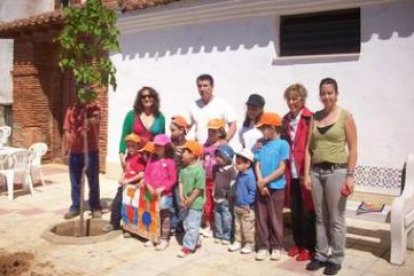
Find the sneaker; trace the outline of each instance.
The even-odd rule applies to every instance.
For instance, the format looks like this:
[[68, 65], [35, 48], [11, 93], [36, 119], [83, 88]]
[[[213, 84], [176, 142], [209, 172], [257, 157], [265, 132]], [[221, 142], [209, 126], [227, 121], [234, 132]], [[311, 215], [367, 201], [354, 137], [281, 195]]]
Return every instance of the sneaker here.
[[160, 243], [156, 245], [155, 250], [158, 251], [162, 251], [166, 249], [169, 246], [169, 242], [167, 240], [161, 239], [161, 242]]
[[123, 235], [124, 238], [131, 238], [132, 236], [131, 237], [131, 233], [127, 232], [124, 232]]
[[276, 250], [272, 250], [270, 257], [271, 260], [280, 260], [281, 258], [281, 251], [277, 249]]
[[182, 247], [177, 255], [177, 257], [182, 258], [184, 258], [188, 256], [192, 253], [191, 250], [185, 247]]
[[299, 255], [301, 250], [299, 247], [295, 246], [293, 246], [288, 252], [288, 256], [293, 257]]
[[321, 268], [326, 266], [326, 263], [318, 260], [316, 259], [312, 259], [311, 262], [308, 263], [306, 267], [306, 270], [313, 271], [315, 271]]
[[213, 233], [211, 229], [209, 228], [203, 228], [200, 230], [200, 234], [205, 237], [208, 238], [212, 237], [213, 235]]
[[341, 265], [336, 264], [329, 262], [328, 263], [327, 261], [326, 266], [323, 272], [324, 275], [336, 275], [339, 270], [341, 269]]
[[296, 258], [297, 261], [306, 261], [311, 260], [312, 256], [312, 254], [309, 250], [305, 249], [304, 249], [302, 250], [301, 250], [299, 254]]
[[112, 224], [108, 223], [110, 224], [105, 225], [102, 229], [103, 232], [107, 232], [114, 231], [115, 229]]
[[219, 244], [217, 243], [221, 243], [221, 240], [217, 238], [215, 238], [214, 241], [214, 243]]
[[234, 242], [228, 247], [228, 251], [230, 252], [234, 252], [240, 250], [241, 248], [241, 243], [236, 241]]
[[223, 240], [225, 239], [221, 240], [221, 244], [224, 245], [228, 245], [231, 243], [227, 240]]
[[144, 244], [145, 247], [151, 247], [153, 244], [154, 243], [150, 240], [147, 240]]
[[79, 215], [81, 213], [78, 211], [69, 210], [68, 212], [64, 214], [64, 219], [67, 219], [65, 220], [73, 218]]
[[253, 246], [249, 244], [246, 244], [241, 250], [241, 254], [251, 254], [253, 251]]
[[260, 249], [256, 254], [255, 259], [259, 261], [262, 261], [266, 259], [269, 255], [269, 254], [268, 250], [264, 249]]
[[102, 216], [101, 210], [95, 210], [93, 211], [92, 212], [92, 218], [95, 219], [100, 219]]

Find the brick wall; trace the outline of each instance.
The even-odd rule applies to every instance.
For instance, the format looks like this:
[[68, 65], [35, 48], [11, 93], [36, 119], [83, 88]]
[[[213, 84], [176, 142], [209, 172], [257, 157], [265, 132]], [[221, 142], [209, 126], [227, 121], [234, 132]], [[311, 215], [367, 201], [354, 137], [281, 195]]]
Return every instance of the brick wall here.
[[[62, 74], [57, 64], [58, 60], [58, 51], [56, 46], [51, 42], [32, 42], [16, 39], [15, 43], [13, 77], [13, 130], [12, 145], [18, 147], [28, 147], [35, 142], [45, 142], [48, 146], [48, 151], [45, 157], [45, 161], [50, 162], [65, 162], [62, 152], [63, 121], [66, 108], [74, 102], [75, 96], [73, 79], [69, 73]], [[99, 90], [99, 100], [102, 106], [101, 132], [99, 144], [100, 148], [101, 171], [105, 170], [105, 161], [107, 150], [107, 120], [108, 116], [107, 101], [107, 88]]]

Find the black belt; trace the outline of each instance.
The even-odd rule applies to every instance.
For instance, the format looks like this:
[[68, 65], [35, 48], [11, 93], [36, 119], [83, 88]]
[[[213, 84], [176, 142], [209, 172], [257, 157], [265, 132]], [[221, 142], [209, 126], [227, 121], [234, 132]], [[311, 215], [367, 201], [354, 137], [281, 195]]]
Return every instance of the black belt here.
[[339, 168], [347, 168], [347, 164], [345, 163], [341, 164], [328, 162], [323, 162], [321, 163], [313, 164], [313, 167], [316, 168], [326, 170], [331, 170]]

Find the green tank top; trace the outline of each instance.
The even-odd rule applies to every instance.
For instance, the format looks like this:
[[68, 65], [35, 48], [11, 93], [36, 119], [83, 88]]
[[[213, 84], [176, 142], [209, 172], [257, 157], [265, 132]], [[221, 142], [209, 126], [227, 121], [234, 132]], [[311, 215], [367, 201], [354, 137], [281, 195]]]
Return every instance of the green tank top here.
[[347, 117], [347, 111], [341, 108], [340, 113], [336, 122], [323, 134], [320, 133], [315, 123], [312, 132], [311, 142], [310, 147], [311, 147], [312, 163], [315, 164], [326, 162], [334, 163], [339, 164], [343, 164], [347, 162], [346, 138], [345, 129], [345, 121]]

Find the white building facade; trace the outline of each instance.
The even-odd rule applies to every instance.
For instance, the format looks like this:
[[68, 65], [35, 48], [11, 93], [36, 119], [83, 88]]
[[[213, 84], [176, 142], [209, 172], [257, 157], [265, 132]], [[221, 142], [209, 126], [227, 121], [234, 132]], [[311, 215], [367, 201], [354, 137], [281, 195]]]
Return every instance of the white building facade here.
[[[167, 118], [167, 130], [170, 116], [179, 114], [187, 115], [191, 102], [199, 97], [195, 83], [196, 76], [205, 73], [211, 74], [215, 80], [215, 94], [229, 101], [236, 111], [239, 126], [244, 119], [245, 103], [250, 93], [262, 94], [266, 100], [266, 109], [283, 115], [288, 111], [283, 95], [284, 90], [293, 83], [302, 83], [308, 90], [307, 106], [314, 111], [322, 107], [319, 101], [318, 86], [321, 79], [331, 77], [337, 80], [339, 87], [339, 104], [353, 113], [358, 128], [359, 148], [358, 165], [400, 168], [409, 152], [414, 152], [414, 92], [414, 65], [414, 1], [363, 0], [359, 1], [334, 1], [330, 0], [302, 1], [261, 0], [253, 1], [242, 0], [212, 1], [195, 0], [177, 2], [165, 6], [130, 12], [121, 15], [118, 22], [121, 33], [121, 52], [112, 54], [111, 58], [117, 68], [118, 91], [109, 93], [109, 108], [107, 171], [108, 177], [118, 177], [119, 169], [118, 147], [124, 116], [132, 107], [137, 90], [143, 86], [152, 86], [159, 92], [161, 100], [161, 110]], [[280, 23], [283, 16], [345, 9], [360, 8], [360, 48], [359, 52], [324, 55], [280, 56]]]

